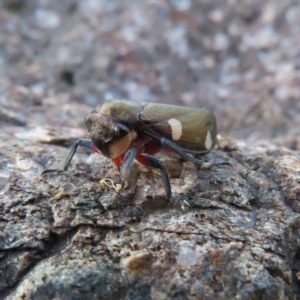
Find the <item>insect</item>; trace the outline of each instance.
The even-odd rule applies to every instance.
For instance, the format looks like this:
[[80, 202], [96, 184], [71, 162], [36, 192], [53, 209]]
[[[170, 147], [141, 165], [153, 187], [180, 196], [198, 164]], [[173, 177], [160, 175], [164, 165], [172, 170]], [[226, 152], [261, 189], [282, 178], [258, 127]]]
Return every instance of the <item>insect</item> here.
[[[161, 160], [157, 159], [153, 155], [159, 152], [170, 153], [175, 152], [187, 160], [199, 165], [208, 164], [201, 160], [197, 159], [187, 153], [204, 153], [209, 151], [216, 143], [217, 126], [215, 116], [210, 112], [204, 109], [198, 109], [164, 104], [148, 103], [139, 103], [122, 100], [110, 100], [99, 106], [85, 117], [85, 124], [91, 139], [80, 139], [74, 143], [66, 159], [63, 170], [57, 169], [47, 169], [43, 171], [42, 175], [49, 172], [62, 172], [67, 170], [73, 157], [77, 150], [78, 146], [84, 147], [96, 152], [101, 153], [105, 156], [111, 158], [114, 165], [121, 171], [121, 175], [124, 180], [129, 178], [132, 165], [135, 159], [140, 163], [150, 167], [159, 169], [162, 174], [166, 197], [174, 203], [180, 205], [185, 208], [189, 206], [187, 202], [173, 196], [169, 179], [166, 169]], [[217, 163], [208, 165], [229, 165], [228, 161]]]

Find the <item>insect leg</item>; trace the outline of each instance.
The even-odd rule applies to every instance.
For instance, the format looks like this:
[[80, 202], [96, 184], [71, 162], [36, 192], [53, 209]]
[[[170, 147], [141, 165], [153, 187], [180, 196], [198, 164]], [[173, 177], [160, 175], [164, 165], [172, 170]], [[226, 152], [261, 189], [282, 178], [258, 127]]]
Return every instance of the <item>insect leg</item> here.
[[130, 148], [126, 153], [124, 157], [124, 164], [122, 161], [121, 170], [121, 175], [124, 180], [128, 179], [130, 176], [130, 172], [137, 153], [137, 149], [133, 148]]
[[197, 159], [194, 157], [188, 154], [180, 147], [176, 144], [170, 141], [163, 137], [162, 136], [159, 140], [159, 143], [163, 146], [168, 146], [172, 149], [178, 154], [188, 161], [190, 161], [196, 164], [201, 165], [211, 166], [212, 165], [231, 165], [229, 162], [225, 161], [224, 161], [217, 163], [208, 163], [202, 160]]
[[63, 172], [67, 170], [70, 164], [72, 159], [76, 152], [79, 146], [89, 149], [96, 152], [99, 152], [92, 142], [91, 140], [85, 139], [80, 139], [74, 143], [66, 159], [63, 169], [45, 169], [41, 174], [42, 177], [45, 173], [55, 172], [59, 172], [59, 173]]
[[147, 166], [154, 168], [160, 169], [162, 175], [165, 191], [167, 199], [168, 199], [173, 202], [173, 203], [178, 204], [185, 208], [189, 207], [188, 203], [181, 200], [177, 198], [172, 196], [171, 186], [170, 183], [168, 175], [165, 167], [162, 162], [158, 159], [152, 156], [140, 155], [139, 154], [136, 158], [139, 162]]
[[144, 133], [153, 138], [158, 142], [161, 147], [168, 146], [178, 154], [184, 158], [185, 160], [190, 161], [196, 164], [201, 165], [211, 166], [212, 165], [231, 165], [229, 162], [225, 161], [213, 164], [212, 163], [208, 163], [203, 160], [197, 159], [194, 157], [186, 153], [186, 151], [176, 144], [169, 140], [163, 137], [159, 137], [155, 135], [151, 132], [147, 130], [145, 130]]

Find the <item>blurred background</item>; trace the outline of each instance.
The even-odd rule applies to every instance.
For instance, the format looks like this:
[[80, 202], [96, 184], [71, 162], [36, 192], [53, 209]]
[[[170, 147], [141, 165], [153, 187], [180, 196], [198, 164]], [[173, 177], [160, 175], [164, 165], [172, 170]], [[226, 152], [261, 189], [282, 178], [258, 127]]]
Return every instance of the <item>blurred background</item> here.
[[84, 130], [83, 117], [94, 107], [106, 100], [115, 98], [209, 108], [217, 116], [219, 131], [224, 137], [233, 137], [251, 144], [260, 140], [269, 141], [300, 150], [300, 1], [232, 0], [125, 0], [0, 0], [0, 128], [15, 126], [28, 129], [44, 126], [68, 129], [80, 128]]

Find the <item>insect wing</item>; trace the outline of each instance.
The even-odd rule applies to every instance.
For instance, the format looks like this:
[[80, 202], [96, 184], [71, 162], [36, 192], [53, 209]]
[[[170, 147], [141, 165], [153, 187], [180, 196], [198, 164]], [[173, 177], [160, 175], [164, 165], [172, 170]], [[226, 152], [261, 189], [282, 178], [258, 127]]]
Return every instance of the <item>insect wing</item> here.
[[210, 150], [215, 145], [217, 132], [216, 119], [212, 113], [204, 109], [197, 109], [171, 105], [159, 104], [150, 104], [145, 104], [140, 117], [144, 124], [160, 135], [174, 142], [184, 149], [190, 152], [201, 152]]

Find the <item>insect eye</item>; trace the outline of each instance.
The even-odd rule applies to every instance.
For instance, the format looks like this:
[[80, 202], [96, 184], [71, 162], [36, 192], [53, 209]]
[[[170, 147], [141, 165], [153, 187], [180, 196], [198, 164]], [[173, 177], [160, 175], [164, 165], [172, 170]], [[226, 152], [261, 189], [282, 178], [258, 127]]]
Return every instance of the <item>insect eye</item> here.
[[114, 138], [119, 138], [123, 137], [129, 133], [129, 129], [125, 126], [121, 124], [118, 124], [114, 126]]

